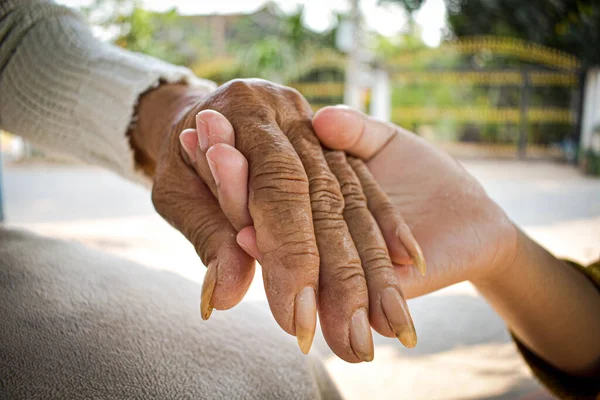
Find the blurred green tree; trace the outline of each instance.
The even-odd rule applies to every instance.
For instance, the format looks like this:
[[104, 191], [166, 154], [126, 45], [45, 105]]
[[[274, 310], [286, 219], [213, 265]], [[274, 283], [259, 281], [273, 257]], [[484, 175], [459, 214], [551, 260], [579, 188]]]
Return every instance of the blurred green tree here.
[[600, 64], [600, 53], [593, 44], [600, 43], [600, 3], [596, 0], [530, 0], [526, 1], [516, 0], [446, 0], [449, 14], [449, 23], [454, 33], [458, 36], [480, 34], [491, 34], [517, 37], [568, 52], [578, 57], [586, 64]]
[[312, 59], [318, 50], [327, 49], [335, 51], [335, 28], [323, 33], [315, 32], [303, 26], [304, 10], [302, 6], [290, 14], [283, 14], [274, 3], [268, 3], [252, 14], [180, 16], [175, 9], [160, 13], [148, 11], [142, 7], [140, 0], [93, 0], [91, 4], [81, 9], [90, 22], [110, 33], [115, 43], [122, 47], [154, 56], [170, 62], [189, 66], [201, 76], [221, 82], [237, 77], [260, 77], [284, 83], [294, 80], [309, 70]]
[[[338, 26], [327, 32], [323, 33], [314, 32], [303, 25], [304, 7], [299, 7], [296, 11], [290, 14], [279, 14], [279, 22], [268, 29], [257, 27], [251, 29], [252, 24], [257, 22], [248, 19], [242, 20], [236, 28], [239, 33], [248, 32], [237, 39], [237, 35], [232, 38], [231, 45], [233, 53], [238, 55], [243, 66], [245, 74], [264, 78], [283, 83], [293, 81], [310, 70], [314, 55], [326, 49], [335, 51], [335, 38], [333, 32]], [[261, 34], [249, 43], [245, 43], [253, 32]]]
[[177, 11], [173, 9], [163, 13], [157, 13], [149, 11], [143, 8], [139, 0], [95, 0], [81, 10], [91, 23], [104, 29], [113, 39], [114, 43], [124, 48], [153, 56], [172, 63], [188, 65], [196, 55], [197, 51], [202, 50], [196, 48], [195, 51], [182, 51], [189, 40], [184, 39], [184, 33]]
[[[588, 65], [600, 64], [600, 53], [593, 44], [600, 43], [600, 2], [596, 0], [469, 0], [445, 0], [448, 11], [448, 20], [451, 30], [456, 36], [479, 35], [487, 34], [516, 37], [562, 50], [575, 55]], [[383, 1], [399, 3], [411, 14], [422, 6], [425, 0], [380, 0]]]

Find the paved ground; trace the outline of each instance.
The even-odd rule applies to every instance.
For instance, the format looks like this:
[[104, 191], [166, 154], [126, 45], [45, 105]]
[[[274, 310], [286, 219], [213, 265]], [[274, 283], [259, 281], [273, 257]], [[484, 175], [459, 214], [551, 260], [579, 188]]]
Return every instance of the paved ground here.
[[[460, 284], [426, 297], [409, 301], [419, 336], [419, 345], [413, 350], [404, 349], [394, 340], [376, 336], [376, 360], [370, 364], [349, 365], [332, 356], [322, 338], [317, 338], [315, 347], [325, 354], [328, 368], [348, 399], [544, 399], [549, 397], [534, 381], [516, 353], [502, 322], [469, 284]], [[57, 237], [78, 240], [140, 262], [152, 268], [168, 269], [200, 283], [204, 272], [191, 248], [182, 237], [155, 214], [145, 189], [132, 185], [107, 172], [92, 168], [47, 166], [5, 167], [4, 188], [7, 223]], [[466, 167], [481, 180], [490, 194], [528, 233], [557, 254], [586, 262], [598, 257], [600, 250], [600, 181], [584, 177], [572, 168], [546, 163], [532, 163], [479, 161], [466, 163]], [[245, 301], [265, 302], [261, 284], [257, 278]]]

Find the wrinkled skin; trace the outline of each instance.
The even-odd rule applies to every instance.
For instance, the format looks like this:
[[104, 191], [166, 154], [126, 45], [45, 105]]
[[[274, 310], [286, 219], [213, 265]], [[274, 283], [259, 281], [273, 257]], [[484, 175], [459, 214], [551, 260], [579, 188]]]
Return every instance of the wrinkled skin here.
[[[502, 274], [515, 258], [517, 230], [500, 207], [489, 198], [480, 184], [454, 159], [416, 135], [395, 125], [379, 121], [354, 110], [329, 107], [320, 111], [314, 118], [314, 128], [319, 139], [327, 146], [344, 151], [366, 160], [367, 168], [388, 195], [394, 206], [401, 214], [421, 246], [428, 263], [427, 276], [420, 276], [414, 269], [396, 268], [396, 275], [400, 277], [406, 298], [413, 298], [465, 280], [476, 282], [491, 280]], [[380, 143], [376, 146], [351, 146], [360, 135], [365, 142]]]
[[[310, 106], [296, 90], [259, 80], [236, 80], [228, 83], [179, 115], [161, 149], [155, 172], [152, 198], [157, 211], [192, 242], [214, 281], [203, 288], [203, 301], [210, 302], [206, 317], [212, 308], [228, 309], [241, 300], [251, 282], [254, 270], [253, 260], [236, 244], [236, 232], [250, 224], [254, 225], [267, 296], [275, 319], [287, 333], [299, 335], [298, 328], [308, 329], [312, 342], [310, 307], [298, 309], [298, 295], [306, 288], [312, 288], [316, 293], [321, 324], [326, 341], [337, 355], [350, 362], [369, 361], [372, 357], [371, 331], [355, 316], [366, 310], [374, 329], [387, 336], [398, 336], [397, 330], [381, 308], [380, 299], [383, 290], [392, 287], [398, 292], [398, 306], [405, 315], [397, 316], [403, 324], [412, 324], [386, 244], [392, 242], [392, 257], [397, 263], [411, 264], [409, 253], [414, 253], [418, 247], [406, 225], [359, 159], [348, 160], [343, 152], [323, 149], [312, 128]], [[208, 169], [205, 160], [193, 164], [182, 150], [178, 132], [197, 125], [196, 115], [203, 110], [214, 110], [228, 119], [235, 134], [234, 144], [248, 162], [248, 207], [250, 218], [229, 213], [220, 206], [215, 181], [206, 178]], [[378, 201], [380, 213], [368, 211], [367, 200]], [[385, 238], [381, 231], [392, 232], [392, 238]]]

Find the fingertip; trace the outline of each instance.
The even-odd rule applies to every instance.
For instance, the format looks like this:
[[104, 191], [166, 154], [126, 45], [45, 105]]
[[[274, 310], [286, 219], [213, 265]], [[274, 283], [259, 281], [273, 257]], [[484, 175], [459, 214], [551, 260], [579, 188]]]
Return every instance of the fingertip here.
[[198, 146], [198, 137], [195, 129], [186, 129], [180, 133], [179, 138], [180, 143], [185, 153], [189, 157], [190, 161], [195, 162], [196, 158], [196, 150]]
[[197, 120], [207, 125], [209, 146], [218, 143], [224, 143], [235, 147], [235, 135], [233, 127], [227, 118], [220, 113], [214, 110], [203, 110], [197, 114]]
[[243, 172], [244, 167], [247, 172], [247, 161], [243, 154], [234, 147], [224, 143], [217, 143], [209, 148], [206, 154], [207, 159], [220, 166], [220, 167], [225, 166], [229, 168], [233, 168], [237, 173]]
[[226, 144], [220, 143], [211, 147], [206, 153], [206, 157], [210, 171], [218, 189], [218, 199], [222, 209], [232, 225], [237, 230], [252, 224], [252, 220], [248, 208], [248, 164], [246, 158], [235, 148]]
[[343, 150], [352, 155], [367, 161], [387, 145], [399, 130], [397, 126], [372, 118], [357, 110], [343, 106], [324, 107], [316, 113], [313, 119], [313, 127], [318, 137], [325, 146], [338, 150]]
[[342, 105], [343, 106], [331, 106], [325, 107], [317, 111], [313, 118], [313, 127], [318, 137], [325, 146], [338, 150], [345, 150], [350, 149], [358, 143], [362, 134], [364, 125], [364, 115], [358, 111]]
[[217, 264], [216, 281], [212, 293], [212, 297], [208, 304], [215, 309], [220, 310], [226, 310], [231, 308], [238, 304], [243, 298], [247, 292], [252, 282], [254, 276], [255, 266], [254, 260], [239, 247], [235, 248], [230, 247], [221, 252], [217, 257], [218, 261]]
[[238, 232], [236, 239], [237, 242], [240, 246], [246, 253], [255, 259], [260, 261], [260, 253], [257, 246], [256, 239], [256, 229], [252, 226], [247, 226]]

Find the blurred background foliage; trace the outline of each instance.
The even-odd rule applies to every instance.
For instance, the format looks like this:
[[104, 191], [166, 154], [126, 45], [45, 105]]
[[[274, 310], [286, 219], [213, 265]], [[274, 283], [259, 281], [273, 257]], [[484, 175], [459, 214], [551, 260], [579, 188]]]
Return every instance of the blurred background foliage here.
[[283, 83], [293, 80], [310, 71], [313, 65], [325, 54], [329, 57], [342, 58], [335, 45], [336, 26], [325, 32], [314, 32], [302, 24], [303, 7], [288, 15], [281, 12], [275, 3], [269, 3], [251, 14], [179, 15], [176, 9], [160, 13], [145, 10], [137, 0], [94, 0], [92, 4], [83, 8], [83, 12], [94, 25], [102, 27], [114, 38], [115, 44], [128, 49], [148, 54], [173, 63], [189, 66], [200, 76], [220, 82], [235, 78], [255, 76]]
[[[493, 35], [519, 38], [565, 51], [576, 56], [588, 65], [600, 65], [600, 53], [591, 43], [600, 43], [600, 2], [596, 0], [445, 0], [448, 14], [449, 35], [458, 37], [476, 35]], [[384, 2], [399, 3], [412, 15], [424, 4], [425, 0], [380, 0]]]
[[[336, 47], [336, 37], [347, 16], [339, 14], [331, 28], [323, 32], [312, 31], [303, 24], [304, 11], [302, 7], [291, 13], [283, 13], [274, 2], [269, 2], [254, 12], [245, 14], [181, 15], [174, 9], [161, 13], [145, 10], [139, 0], [95, 0], [83, 10], [92, 23], [103, 28], [119, 46], [152, 55], [170, 62], [188, 66], [199, 76], [221, 83], [234, 78], [259, 77], [300, 88], [315, 107], [343, 102], [346, 55]], [[365, 28], [364, 45], [369, 63], [390, 70], [392, 120], [418, 132], [433, 132], [433, 140], [495, 143], [516, 145], [519, 127], [515, 120], [471, 121], [442, 114], [434, 121], [425, 122], [412, 119], [404, 110], [419, 108], [421, 114], [440, 108], [503, 109], [518, 109], [522, 99], [520, 86], [490, 85], [465, 81], [447, 82], [408, 82], [397, 71], [396, 59], [407, 54], [416, 54], [429, 48], [422, 39], [414, 17], [426, 1], [422, 0], [380, 0], [379, 3], [397, 3], [405, 9], [408, 22], [402, 32], [390, 37]], [[442, 41], [477, 35], [487, 35], [517, 38], [567, 52], [581, 60], [584, 66], [600, 64], [600, 53], [592, 43], [600, 43], [600, 3], [596, 0], [445, 0], [448, 24]], [[434, 59], [425, 61], [416, 56], [401, 68], [413, 70], [517, 70], [534, 66], [516, 57], [481, 52], [470, 54], [446, 50], [436, 53]], [[532, 89], [529, 101], [531, 107], [571, 109], [577, 111], [579, 96], [578, 88], [541, 86]], [[529, 123], [528, 139], [532, 144], [550, 145], [574, 138], [577, 128], [572, 121], [550, 123]], [[365, 105], [369, 105], [370, 93], [364, 92]]]
[[[268, 3], [251, 14], [179, 15], [175, 9], [161, 13], [144, 10], [139, 0], [94, 0], [82, 10], [93, 23], [107, 29], [119, 46], [155, 56], [170, 62], [203, 68], [216, 76], [206, 76], [220, 81], [240, 76], [258, 76], [279, 81], [294, 79], [306, 71], [313, 56], [323, 50], [343, 56], [336, 48], [336, 34], [344, 15], [338, 15], [337, 22], [332, 28], [324, 32], [315, 32], [302, 25], [304, 9], [300, 7], [291, 14], [282, 13], [275, 3]], [[448, 28], [444, 39], [478, 35], [491, 35], [517, 38], [547, 46], [573, 54], [588, 65], [600, 64], [600, 52], [589, 43], [600, 43], [600, 2], [593, 0], [446, 0]], [[367, 47], [379, 59], [384, 61], [400, 53], [425, 47], [415, 26], [410, 24], [403, 33], [390, 38], [369, 31]], [[425, 0], [380, 0], [380, 3], [398, 3], [405, 9], [410, 20], [423, 4]], [[202, 62], [210, 65], [201, 67]]]

